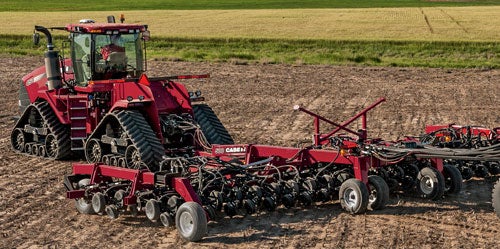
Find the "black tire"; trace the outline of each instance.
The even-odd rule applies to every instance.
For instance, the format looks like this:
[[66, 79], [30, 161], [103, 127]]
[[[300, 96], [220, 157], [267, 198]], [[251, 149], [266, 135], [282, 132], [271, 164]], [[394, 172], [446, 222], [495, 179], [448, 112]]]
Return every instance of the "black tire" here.
[[[75, 200], [75, 206], [78, 211], [79, 212], [83, 214], [93, 214], [95, 213], [93, 209], [91, 200], [87, 200], [86, 198], [80, 198]], [[89, 184], [90, 183], [90, 179], [86, 178], [87, 179], [83, 179], [78, 182], [78, 188], [82, 188]]]
[[368, 208], [369, 208], [373, 210], [379, 210], [384, 209], [389, 200], [389, 188], [386, 182], [380, 176], [374, 175], [372, 175], [368, 177], [368, 184], [370, 188], [369, 193], [369, 199]]
[[443, 196], [445, 188], [444, 177], [439, 171], [434, 168], [430, 167], [423, 167], [417, 176], [417, 186], [416, 184], [417, 191], [420, 197], [428, 199], [437, 200]]
[[215, 113], [208, 105], [204, 104], [199, 104], [197, 105], [193, 105], [194, 118], [196, 122], [200, 125], [201, 129], [207, 140], [211, 144], [234, 144], [234, 141], [229, 133], [223, 125]]
[[187, 202], [182, 204], [179, 208], [176, 213], [175, 221], [176, 227], [180, 236], [184, 239], [191, 242], [199, 241], [206, 235], [207, 231], [207, 218], [202, 206], [195, 202]]
[[447, 164], [443, 166], [443, 174], [445, 185], [445, 194], [459, 194], [462, 189], [462, 183], [463, 181], [462, 176], [459, 170], [455, 167]]
[[498, 180], [495, 185], [492, 192], [492, 205], [498, 217], [500, 218], [500, 180]]
[[343, 182], [340, 188], [339, 193], [339, 198], [342, 208], [347, 211], [353, 214], [358, 214], [366, 212], [368, 206], [369, 198], [369, 194], [368, 189], [364, 183], [359, 180], [354, 178], [350, 178]]

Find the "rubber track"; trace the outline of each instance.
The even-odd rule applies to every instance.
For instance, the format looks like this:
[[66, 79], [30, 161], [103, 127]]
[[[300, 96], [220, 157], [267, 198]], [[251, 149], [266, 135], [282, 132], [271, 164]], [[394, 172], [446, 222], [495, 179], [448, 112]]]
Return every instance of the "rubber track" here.
[[150, 171], [156, 171], [160, 162], [165, 154], [164, 148], [159, 139], [158, 139], [148, 123], [140, 112], [133, 110], [122, 110], [107, 115], [95, 130], [93, 134], [88, 138], [100, 138], [100, 135], [104, 135], [104, 128], [107, 122], [111, 117], [117, 120], [132, 143], [138, 150], [141, 155], [141, 159], [148, 167]]
[[193, 109], [195, 120], [201, 127], [203, 133], [210, 144], [234, 144], [234, 141], [229, 133], [223, 125], [215, 113], [208, 105], [204, 104], [200, 104], [196, 105], [193, 105]]
[[68, 127], [60, 123], [58, 119], [47, 102], [39, 102], [30, 105], [26, 108], [23, 114], [19, 120], [16, 124], [14, 128], [24, 128], [24, 125], [28, 123], [28, 118], [31, 111], [34, 107], [38, 111], [44, 123], [47, 127], [49, 129], [50, 133], [54, 135], [57, 141], [58, 147], [58, 151], [56, 155], [53, 159], [62, 159], [66, 158], [71, 154], [70, 137]]

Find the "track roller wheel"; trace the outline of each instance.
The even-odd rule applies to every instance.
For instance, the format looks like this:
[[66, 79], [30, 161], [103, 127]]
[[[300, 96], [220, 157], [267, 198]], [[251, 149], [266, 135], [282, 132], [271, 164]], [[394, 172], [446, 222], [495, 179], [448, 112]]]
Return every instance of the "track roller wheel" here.
[[32, 145], [34, 144], [30, 143], [26, 143], [24, 148], [24, 152], [30, 155], [32, 154]]
[[95, 213], [102, 214], [105, 210], [106, 206], [105, 195], [99, 192], [95, 194], [94, 194], [92, 198], [92, 207]]
[[110, 156], [112, 155], [105, 155], [103, 156], [102, 157], [102, 162], [106, 165], [110, 165]]
[[114, 205], [109, 205], [105, 207], [105, 211], [108, 216], [113, 219], [117, 219], [119, 215], [119, 213], [117, 207]]
[[160, 214], [160, 220], [162, 224], [166, 227], [174, 227], [175, 225], [174, 217], [170, 214], [167, 212], [163, 212], [165, 213]]
[[500, 218], [500, 180], [498, 180], [495, 185], [492, 192], [492, 204], [495, 211], [498, 217]]
[[359, 180], [354, 178], [350, 178], [343, 182], [340, 188], [339, 193], [339, 197], [342, 208], [347, 211], [353, 214], [357, 214], [365, 212], [368, 206], [369, 200], [369, 193], [367, 188], [365, 184]]
[[459, 170], [455, 167], [447, 164], [443, 166], [443, 174], [445, 186], [445, 194], [459, 194], [462, 188], [462, 180], [463, 182], [462, 176]]
[[[75, 199], [75, 206], [78, 211], [83, 214], [93, 214], [95, 213], [93, 209], [92, 204], [90, 201], [85, 198], [77, 198], [79, 199]], [[78, 182], [78, 188], [80, 189], [90, 184], [90, 179], [86, 178], [87, 179], [83, 179]]]
[[17, 128], [13, 130], [11, 134], [11, 144], [13, 149], [19, 152], [24, 152], [25, 148], [26, 138], [24, 133], [22, 129], [21, 128]]
[[443, 175], [439, 171], [434, 168], [430, 167], [423, 167], [420, 171], [417, 177], [417, 191], [421, 197], [434, 200], [440, 199], [444, 195], [445, 184]]
[[389, 188], [386, 182], [380, 176], [374, 175], [370, 175], [368, 178], [368, 184], [370, 188], [369, 193], [369, 199], [368, 208], [372, 209], [373, 210], [379, 210], [385, 208], [386, 205], [389, 200]]
[[181, 205], [177, 211], [175, 220], [176, 226], [180, 236], [184, 239], [188, 241], [193, 242], [201, 240], [207, 232], [207, 220], [204, 209], [196, 202], [186, 202]]
[[118, 162], [119, 156], [113, 156], [111, 157], [110, 158], [109, 165], [116, 166], [118, 166]]
[[103, 154], [102, 147], [101, 149], [100, 141], [97, 139], [93, 138], [86, 142], [85, 147], [85, 155], [87, 162], [92, 163], [96, 163], [101, 161]]
[[38, 155], [41, 157], [45, 157], [46, 155], [46, 149], [44, 145], [40, 145], [39, 147], [38, 145]]
[[38, 144], [33, 144], [32, 147], [32, 155], [37, 156], [38, 158], [39, 154], [39, 148]]
[[141, 155], [139, 151], [136, 146], [132, 145], [129, 145], [126, 150], [125, 153], [125, 161], [127, 168], [134, 169], [140, 169], [142, 166], [143, 168], [143, 163], [141, 159]]
[[125, 159], [121, 157], [121, 158], [118, 159], [117, 164], [118, 166], [124, 168], [126, 167], [126, 163]]
[[146, 217], [150, 220], [154, 222], [158, 221], [158, 220], [160, 217], [160, 205], [159, 201], [152, 199], [151, 199], [146, 202], [145, 211]]

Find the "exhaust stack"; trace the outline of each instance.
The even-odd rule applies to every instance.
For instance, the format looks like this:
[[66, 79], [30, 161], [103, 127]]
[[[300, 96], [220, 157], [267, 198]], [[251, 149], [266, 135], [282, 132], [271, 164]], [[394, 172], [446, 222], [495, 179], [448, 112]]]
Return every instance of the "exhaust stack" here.
[[49, 91], [51, 90], [58, 89], [62, 87], [62, 80], [60, 67], [59, 56], [58, 51], [54, 51], [54, 46], [52, 42], [52, 37], [50, 33], [47, 28], [40, 26], [35, 26], [35, 30], [44, 34], [47, 38], [47, 50], [44, 55], [45, 59], [44, 58], [45, 63], [48, 89]]

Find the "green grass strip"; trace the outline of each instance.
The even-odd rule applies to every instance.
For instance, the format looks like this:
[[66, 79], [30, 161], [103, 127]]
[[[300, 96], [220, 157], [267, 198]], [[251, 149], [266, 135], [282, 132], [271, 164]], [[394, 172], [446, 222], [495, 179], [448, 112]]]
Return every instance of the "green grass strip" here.
[[[157, 37], [147, 43], [148, 55], [149, 59], [155, 59], [179, 61], [216, 62], [227, 62], [239, 64], [276, 64], [309, 64], [342, 65], [423, 67], [455, 68], [500, 68], [500, 42], [437, 42], [415, 41], [368, 41], [314, 40], [260, 39], [231, 38], [227, 39], [217, 38], [165, 38]], [[0, 35], [0, 53], [16, 56], [29, 55], [42, 55], [45, 50], [44, 46], [33, 46], [30, 36], [12, 35]], [[55, 38], [60, 49], [63, 36], [56, 36]]]

